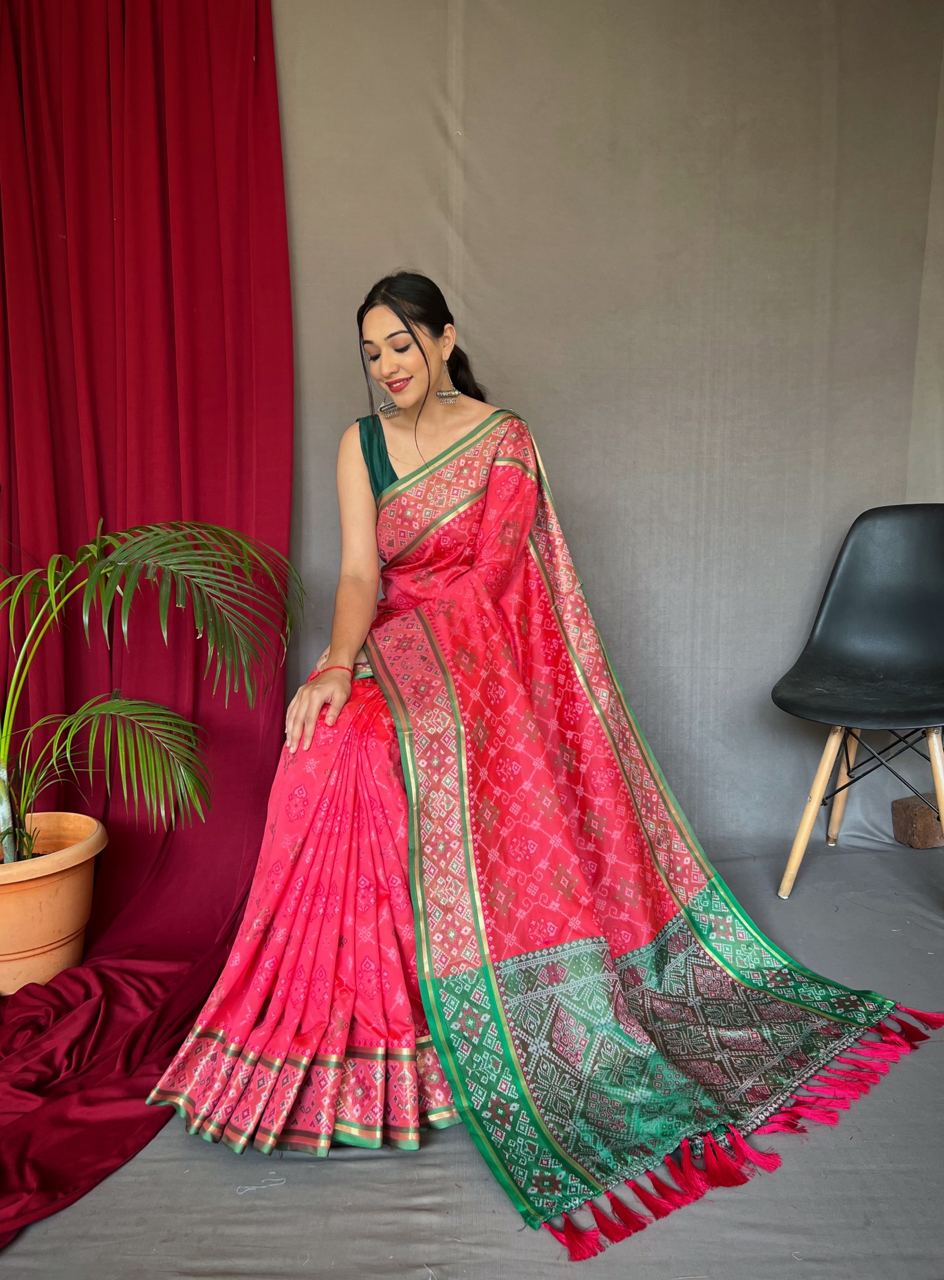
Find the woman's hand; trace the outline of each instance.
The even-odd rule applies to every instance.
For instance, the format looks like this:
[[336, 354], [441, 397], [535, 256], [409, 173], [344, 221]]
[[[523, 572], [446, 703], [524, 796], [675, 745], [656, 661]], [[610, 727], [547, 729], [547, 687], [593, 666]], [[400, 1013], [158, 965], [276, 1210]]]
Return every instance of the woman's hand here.
[[332, 725], [336, 722], [341, 710], [350, 697], [352, 686], [352, 677], [347, 671], [335, 668], [302, 685], [297, 691], [288, 707], [286, 717], [286, 744], [291, 753], [295, 752], [300, 742], [305, 751], [309, 749], [318, 719], [323, 707], [328, 708], [325, 718], [327, 724]]

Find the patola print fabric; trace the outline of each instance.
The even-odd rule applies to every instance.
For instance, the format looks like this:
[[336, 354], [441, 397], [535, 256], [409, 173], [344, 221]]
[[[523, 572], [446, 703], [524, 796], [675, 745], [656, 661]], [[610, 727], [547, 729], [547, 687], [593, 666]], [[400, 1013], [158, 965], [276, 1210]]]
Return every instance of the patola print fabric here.
[[944, 1018], [908, 1009], [886, 996], [845, 986], [806, 969], [761, 933], [707, 860], [627, 705], [567, 547], [534, 437], [520, 416], [498, 410], [425, 465], [381, 490], [376, 525], [383, 593], [347, 703], [334, 726], [319, 722], [309, 751], [284, 752], [272, 789], [263, 844], [244, 918], [227, 965], [179, 1053], [148, 1099], [177, 1107], [193, 1132], [235, 1148], [298, 1149], [325, 1156], [333, 1142], [418, 1147], [422, 1125], [463, 1124], [524, 1222], [549, 1229], [580, 1260], [719, 1186], [739, 1184], [781, 1159], [754, 1146], [753, 1136], [830, 1122], [872, 1084]]

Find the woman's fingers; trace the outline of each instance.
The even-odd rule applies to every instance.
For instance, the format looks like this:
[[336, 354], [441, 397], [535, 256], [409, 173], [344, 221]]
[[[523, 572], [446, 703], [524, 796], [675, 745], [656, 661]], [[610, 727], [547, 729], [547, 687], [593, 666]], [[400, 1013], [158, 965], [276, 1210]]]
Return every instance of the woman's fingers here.
[[[321, 709], [321, 705], [324, 700], [324, 694], [312, 694], [310, 698], [306, 698], [296, 712], [292, 730], [289, 734], [289, 749], [294, 755], [300, 741], [306, 750], [311, 747], [311, 734], [307, 728], [315, 726], [315, 720]], [[307, 741], [302, 740], [307, 736]]]
[[[286, 743], [291, 753], [295, 752], [310, 720], [313, 726], [325, 697], [325, 690], [317, 689], [312, 685], [305, 685], [298, 690], [289, 707], [286, 719]], [[310, 734], [306, 745], [310, 745]]]
[[342, 709], [350, 697], [350, 681], [344, 677], [332, 678], [331, 672], [317, 681], [303, 686], [299, 689], [289, 705], [286, 717], [286, 744], [290, 752], [294, 754], [300, 744], [306, 752], [310, 747], [321, 711], [326, 707], [325, 723], [330, 726], [335, 724]]
[[321, 710], [325, 708], [325, 723], [329, 726], [333, 726], [337, 720], [341, 710], [350, 696], [350, 688], [345, 688], [343, 679], [332, 680], [328, 677], [321, 677], [322, 686], [317, 704], [311, 703], [305, 708], [304, 723], [301, 745], [305, 751], [310, 747]]
[[336, 722], [343, 706], [347, 701], [350, 695], [350, 689], [345, 690], [340, 684], [331, 689], [325, 701], [325, 722], [330, 726]]
[[286, 714], [286, 730], [288, 730], [290, 721], [298, 716], [300, 710], [303, 706], [306, 696], [311, 687], [308, 683], [302, 685], [297, 689], [288, 706]]
[[300, 736], [302, 748], [307, 751], [310, 747], [319, 715], [323, 705], [328, 701], [329, 691], [326, 687], [321, 687], [306, 703], [300, 727]]
[[298, 706], [300, 690], [295, 693], [287, 708], [285, 723], [285, 731], [286, 743], [290, 743], [294, 719]]

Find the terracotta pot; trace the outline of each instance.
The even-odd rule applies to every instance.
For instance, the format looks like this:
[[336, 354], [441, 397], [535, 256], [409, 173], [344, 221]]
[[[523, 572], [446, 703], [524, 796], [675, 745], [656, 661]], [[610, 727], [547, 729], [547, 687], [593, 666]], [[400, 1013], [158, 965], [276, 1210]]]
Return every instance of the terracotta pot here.
[[29, 982], [45, 983], [62, 970], [82, 961], [85, 928], [90, 914], [95, 855], [107, 845], [107, 835], [103, 824], [90, 816], [66, 812], [28, 814], [29, 825], [38, 831], [35, 854], [31, 859], [0, 865], [0, 994], [9, 994]]

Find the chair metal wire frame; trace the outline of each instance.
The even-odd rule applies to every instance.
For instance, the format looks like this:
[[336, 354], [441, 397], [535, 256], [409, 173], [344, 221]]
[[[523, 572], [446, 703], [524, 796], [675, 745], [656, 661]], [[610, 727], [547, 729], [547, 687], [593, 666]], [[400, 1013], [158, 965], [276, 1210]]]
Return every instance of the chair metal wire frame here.
[[[860, 736], [862, 730], [846, 729], [843, 738], [842, 749], [845, 766], [845, 775], [848, 781], [825, 794], [821, 803], [825, 805], [836, 796], [878, 769], [884, 767], [904, 785], [941, 820], [941, 815], [937, 806], [929, 801], [911, 782], [891, 766], [884, 757], [897, 744], [891, 743], [878, 753]], [[882, 730], [891, 734], [900, 745], [887, 759], [894, 759], [907, 750], [911, 750], [930, 764], [930, 756], [913, 744], [913, 739], [923, 737], [925, 729], [915, 729], [907, 732], [904, 738], [895, 730]], [[853, 763], [855, 752], [850, 759], [848, 743], [850, 737], [874, 757], [875, 762], [863, 762], [857, 765]], [[835, 840], [828, 840], [827, 843], [835, 844]]]
[[[778, 890], [778, 897], [788, 899], [806, 851], [819, 808], [829, 800], [833, 800], [827, 831], [827, 845], [834, 846], [837, 842], [849, 788], [879, 767], [886, 768], [944, 822], [944, 750], [941, 726], [904, 730], [904, 736], [895, 729], [885, 729], [895, 740], [881, 751], [876, 751], [862, 736], [862, 730], [834, 724], [830, 730]], [[905, 778], [888, 763], [907, 750], [911, 750], [930, 762], [937, 804], [932, 804]], [[855, 766], [855, 755], [861, 744], [873, 759], [867, 765]], [[827, 795], [827, 788], [841, 748], [842, 752], [836, 786]], [[913, 739], [925, 735], [929, 750], [928, 756], [913, 744]], [[850, 737], [855, 746], [851, 754], [849, 748]]]

